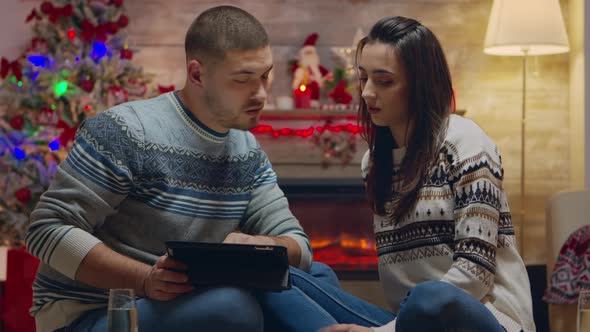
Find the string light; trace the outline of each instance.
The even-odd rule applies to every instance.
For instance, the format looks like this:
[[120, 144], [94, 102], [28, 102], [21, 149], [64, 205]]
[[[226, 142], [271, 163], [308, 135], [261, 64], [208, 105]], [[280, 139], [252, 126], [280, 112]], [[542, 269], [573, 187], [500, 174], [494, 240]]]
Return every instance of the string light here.
[[51, 151], [55, 151], [59, 149], [60, 147], [59, 141], [60, 140], [56, 139], [54, 140], [48, 144], [49, 147]]
[[48, 61], [47, 57], [40, 55], [32, 55], [26, 58], [32, 64], [37, 67], [39, 67], [46, 68], [48, 64], [49, 61]]
[[92, 58], [98, 61], [99, 60], [106, 55], [107, 51], [107, 48], [105, 44], [101, 42], [96, 41], [93, 45], [93, 49], [91, 54]]
[[57, 97], [60, 97], [67, 92], [68, 88], [68, 82], [64, 80], [59, 82], [54, 86], [54, 92]]
[[75, 31], [74, 29], [70, 29], [67, 34], [68, 38], [71, 40], [75, 39], [76, 35]]
[[19, 148], [17, 147], [15, 147], [14, 150], [14, 154], [16, 159], [19, 160], [23, 160], [26, 156], [25, 152]]

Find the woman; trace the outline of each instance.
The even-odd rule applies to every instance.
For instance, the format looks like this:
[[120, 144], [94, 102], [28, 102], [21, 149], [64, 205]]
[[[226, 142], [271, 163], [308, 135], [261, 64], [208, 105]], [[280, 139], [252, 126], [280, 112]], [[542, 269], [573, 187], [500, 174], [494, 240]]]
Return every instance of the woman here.
[[430, 30], [415, 20], [401, 17], [387, 17], [376, 23], [368, 36], [360, 41], [357, 51], [357, 62], [361, 94], [360, 116], [369, 148], [363, 159], [362, 168], [369, 200], [375, 214], [374, 224], [379, 262], [380, 279], [387, 299], [394, 313], [381, 309], [344, 292], [328, 282], [296, 270], [292, 271], [293, 289], [280, 294], [262, 294], [261, 301], [267, 313], [272, 313], [286, 329], [293, 331], [313, 331], [323, 327], [322, 332], [353, 331], [399, 331], [535, 331], [532, 315], [530, 288], [524, 264], [517, 251], [509, 209], [502, 182], [503, 174], [500, 154], [491, 139], [472, 121], [450, 114], [453, 95], [449, 70], [440, 44]]

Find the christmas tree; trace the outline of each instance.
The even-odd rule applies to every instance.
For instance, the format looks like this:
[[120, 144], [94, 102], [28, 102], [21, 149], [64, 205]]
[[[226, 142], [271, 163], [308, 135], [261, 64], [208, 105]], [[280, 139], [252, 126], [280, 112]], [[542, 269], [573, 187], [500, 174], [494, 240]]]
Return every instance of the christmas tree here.
[[16, 59], [1, 58], [0, 83], [0, 244], [21, 245], [31, 212], [41, 195], [48, 187], [55, 173], [57, 164], [63, 160], [71, 148], [77, 127], [85, 118], [122, 102], [149, 97], [153, 94], [151, 78], [142, 72], [142, 68], [132, 63], [133, 50], [128, 47], [126, 29], [130, 21], [124, 13], [123, 0], [56, 0], [51, 2], [47, 1], [31, 11], [26, 20], [32, 27], [34, 36], [29, 47]]

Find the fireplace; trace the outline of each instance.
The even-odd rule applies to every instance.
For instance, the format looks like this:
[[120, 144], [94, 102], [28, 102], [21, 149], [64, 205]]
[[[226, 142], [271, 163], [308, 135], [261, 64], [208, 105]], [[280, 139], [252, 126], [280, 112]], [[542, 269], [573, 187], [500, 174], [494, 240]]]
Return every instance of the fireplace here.
[[377, 259], [372, 222], [372, 212], [368, 206], [363, 185], [360, 179], [283, 179], [278, 182], [289, 201], [291, 211], [298, 219], [309, 236], [314, 254], [314, 260], [330, 265], [340, 276], [354, 274], [356, 279], [371, 276], [376, 277]]
[[[372, 213], [367, 203], [364, 188], [361, 179], [279, 179], [279, 184], [288, 198], [292, 212], [299, 220], [310, 238], [314, 252], [314, 260], [326, 263], [333, 268], [341, 281], [354, 282], [365, 280], [378, 281], [377, 261], [372, 224]], [[546, 283], [546, 270], [545, 265], [528, 265], [527, 270], [531, 285], [534, 318], [539, 332], [548, 330], [548, 309], [547, 304], [543, 302], [542, 298]], [[348, 291], [361, 297], [366, 296], [367, 290], [375, 290], [380, 293], [380, 286], [377, 284], [359, 289], [353, 284]], [[375, 299], [364, 298], [376, 304]]]

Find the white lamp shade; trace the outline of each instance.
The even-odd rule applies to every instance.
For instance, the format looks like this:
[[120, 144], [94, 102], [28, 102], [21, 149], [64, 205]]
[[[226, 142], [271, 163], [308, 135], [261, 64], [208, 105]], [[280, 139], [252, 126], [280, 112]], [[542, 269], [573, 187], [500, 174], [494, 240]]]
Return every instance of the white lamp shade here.
[[540, 55], [564, 53], [569, 51], [569, 45], [561, 10], [558, 0], [494, 0], [486, 34], [484, 53], [494, 55], [519, 56], [526, 55]]

